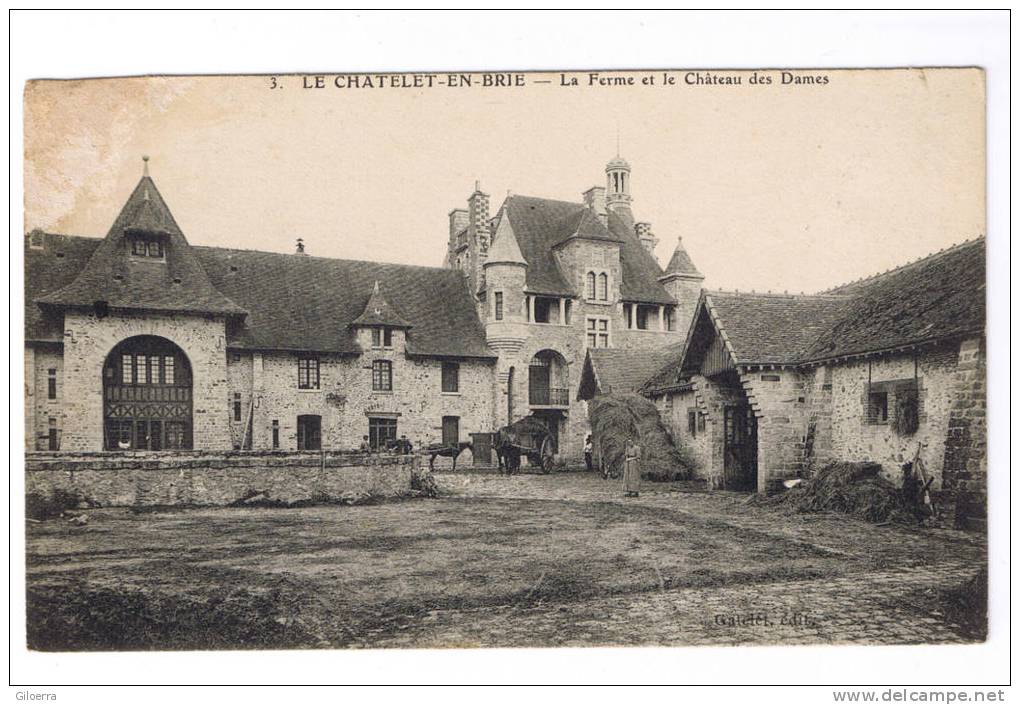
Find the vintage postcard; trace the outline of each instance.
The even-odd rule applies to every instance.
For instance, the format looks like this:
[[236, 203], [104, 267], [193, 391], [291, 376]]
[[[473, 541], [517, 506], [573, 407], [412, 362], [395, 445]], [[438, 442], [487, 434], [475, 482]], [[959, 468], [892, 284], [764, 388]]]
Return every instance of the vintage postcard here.
[[24, 359], [27, 645], [34, 652], [163, 650], [952, 644], [984, 642], [987, 634], [985, 75], [980, 68], [800, 69], [295, 74], [36, 80], [25, 87]]

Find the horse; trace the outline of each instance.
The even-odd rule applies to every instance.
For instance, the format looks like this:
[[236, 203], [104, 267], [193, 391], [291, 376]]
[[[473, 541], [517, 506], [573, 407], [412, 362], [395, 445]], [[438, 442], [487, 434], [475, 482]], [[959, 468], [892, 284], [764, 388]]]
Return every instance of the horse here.
[[456, 445], [430, 444], [425, 451], [429, 457], [429, 465], [430, 471], [434, 471], [434, 461], [437, 456], [446, 457], [451, 457], [453, 461], [453, 465], [452, 470], [456, 471], [456, 464], [458, 456], [466, 449], [473, 449], [473, 444], [470, 442], [460, 442]]
[[520, 462], [521, 450], [513, 443], [513, 437], [508, 427], [503, 427], [494, 432], [494, 448], [497, 455], [499, 472], [511, 475], [520, 469]]

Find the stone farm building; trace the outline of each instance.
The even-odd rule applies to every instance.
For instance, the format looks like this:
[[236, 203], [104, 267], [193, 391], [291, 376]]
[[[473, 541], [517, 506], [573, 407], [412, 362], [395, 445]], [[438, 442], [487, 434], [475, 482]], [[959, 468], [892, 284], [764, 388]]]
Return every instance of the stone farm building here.
[[985, 242], [981, 237], [884, 273], [815, 296], [703, 291], [683, 349], [643, 386], [642, 392], [654, 400], [676, 437], [694, 448], [702, 474], [713, 487], [766, 491], [772, 482], [810, 475], [813, 470], [831, 460], [880, 462], [889, 478], [899, 483], [901, 466], [919, 454], [942, 496], [955, 503], [960, 522], [983, 522], [986, 485]]
[[146, 171], [103, 239], [32, 231], [26, 237], [26, 444], [29, 449], [62, 452], [204, 450], [303, 450], [359, 448], [365, 436], [375, 449], [405, 434], [413, 444], [464, 442], [531, 413], [546, 419], [564, 456], [579, 456], [587, 424], [585, 406], [577, 392], [586, 351], [607, 349], [654, 361], [647, 374], [662, 364], [662, 350], [682, 345], [701, 292], [702, 278], [680, 245], [664, 271], [651, 253], [656, 241], [648, 223], [636, 222], [631, 211], [630, 166], [617, 156], [606, 166], [606, 186], [590, 188], [577, 203], [510, 195], [491, 216], [489, 197], [476, 186], [464, 209], [451, 210], [445, 267], [422, 267], [310, 257], [300, 242], [294, 255], [191, 245]]

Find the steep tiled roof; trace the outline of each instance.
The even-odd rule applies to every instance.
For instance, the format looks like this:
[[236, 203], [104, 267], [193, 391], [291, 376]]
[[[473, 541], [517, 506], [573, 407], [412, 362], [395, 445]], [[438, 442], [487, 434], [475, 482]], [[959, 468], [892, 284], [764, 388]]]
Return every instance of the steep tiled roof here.
[[[210, 282], [154, 184], [148, 176], [144, 176], [139, 182], [105, 238], [97, 247], [71, 283], [37, 298], [39, 303], [60, 307], [90, 307], [101, 300], [114, 309], [127, 309], [243, 315], [244, 310], [217, 290]], [[132, 256], [126, 234], [132, 231], [160, 234], [166, 238], [165, 259], [154, 259]]]
[[677, 244], [670, 260], [664, 271], [664, 276], [679, 275], [690, 277], [703, 277], [692, 261], [682, 244], [682, 239], [678, 238]]
[[591, 375], [592, 379], [587, 382], [599, 393], [631, 393], [637, 391], [649, 378], [653, 373], [669, 361], [677, 359], [684, 343], [674, 343], [653, 351], [634, 351], [609, 348], [589, 349], [582, 373], [581, 387], [585, 386], [585, 377]]
[[411, 328], [410, 324], [396, 312], [383, 295], [380, 289], [379, 281], [375, 280], [371, 294], [361, 315], [352, 322], [350, 326], [375, 327], [385, 326], [399, 328]]
[[826, 295], [800, 295], [717, 292], [708, 291], [703, 297], [704, 304], [722, 328], [735, 356], [734, 364], [791, 363], [798, 361], [804, 352], [825, 331], [841, 317], [846, 301], [845, 297]]
[[[232, 347], [269, 350], [301, 350], [348, 353], [360, 352], [349, 324], [364, 312], [375, 282], [379, 281], [387, 300], [408, 324], [407, 347], [410, 354], [458, 357], [493, 358], [462, 274], [453, 270], [206, 247], [192, 247], [196, 260], [214, 287], [249, 312], [242, 322], [229, 325], [227, 344]], [[47, 234], [45, 250], [26, 249], [26, 339], [61, 341], [63, 336], [59, 315], [47, 314], [32, 301], [66, 285], [79, 273], [104, 240]]]
[[34, 299], [45, 296], [70, 284], [75, 278], [100, 244], [101, 239], [47, 233], [42, 236], [44, 245], [40, 250], [29, 247], [29, 238], [25, 237], [25, 259], [24, 263], [25, 285], [24, 313], [25, 317], [25, 336], [27, 341], [47, 341], [58, 342], [63, 340], [62, 317], [53, 315], [46, 315]]
[[[797, 365], [982, 334], [985, 326], [985, 240], [979, 238], [887, 272], [812, 296], [721, 292], [703, 292], [694, 323], [709, 315], [715, 328], [723, 336], [735, 364], [782, 364]], [[690, 334], [687, 349], [650, 376], [641, 389], [647, 394], [678, 383], [683, 359], [692, 349]]]
[[840, 319], [827, 328], [804, 352], [803, 357], [808, 360], [823, 359], [943, 339], [949, 339], [982, 332], [985, 326], [986, 256], [985, 239], [978, 238], [885, 273], [831, 290], [851, 297]]
[[553, 250], [555, 246], [576, 237], [620, 243], [620, 252], [622, 273], [621, 294], [625, 300], [667, 304], [675, 302], [656, 279], [663, 274], [653, 256], [645, 250], [634, 233], [618, 215], [610, 212], [605, 226], [584, 204], [515, 195], [507, 199], [504, 205], [522, 253], [528, 264], [526, 285], [529, 292], [557, 296], [575, 296], [577, 293], [560, 270]]
[[412, 328], [407, 333], [407, 351], [412, 354], [459, 357], [494, 357], [485, 342], [485, 334], [462, 272], [456, 270], [216, 248], [196, 247], [196, 252], [215, 286], [249, 310], [243, 326], [232, 336], [232, 345], [258, 349], [293, 349], [359, 353], [350, 324], [363, 313], [375, 282], [379, 281], [387, 301]]

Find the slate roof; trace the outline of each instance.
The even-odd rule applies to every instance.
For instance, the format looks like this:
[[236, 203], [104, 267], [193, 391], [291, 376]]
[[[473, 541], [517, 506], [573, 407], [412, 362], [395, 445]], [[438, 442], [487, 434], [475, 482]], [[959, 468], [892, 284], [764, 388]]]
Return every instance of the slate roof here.
[[196, 246], [195, 250], [215, 287], [247, 308], [248, 316], [227, 342], [230, 346], [255, 349], [284, 349], [354, 353], [360, 352], [349, 324], [364, 312], [376, 281], [395, 312], [412, 327], [406, 335], [408, 354], [458, 357], [493, 358], [464, 277], [458, 270]]
[[[985, 327], [985, 240], [981, 237], [887, 272], [810, 296], [705, 291], [702, 295], [695, 320], [707, 312], [725, 337], [735, 364], [776, 364], [799, 365], [982, 334]], [[686, 351], [664, 365], [643, 384], [642, 392], [650, 393], [676, 384], [681, 378], [682, 358]]]
[[[377, 280], [392, 310], [412, 327], [407, 334], [408, 354], [490, 359], [494, 357], [486, 345], [484, 332], [462, 274], [455, 270], [208, 247], [192, 247], [196, 259], [213, 286], [248, 311], [246, 317], [227, 326], [227, 346], [240, 349], [359, 353], [354, 331], [348, 326], [365, 311]], [[26, 341], [63, 341], [61, 316], [47, 313], [32, 301], [70, 283], [104, 241], [96, 238], [46, 234], [45, 249], [25, 249]]]
[[830, 292], [851, 297], [842, 317], [821, 334], [803, 353], [802, 358], [812, 361], [982, 333], [985, 327], [986, 311], [986, 250], [984, 238], [978, 238], [882, 274], [834, 289]]
[[631, 228], [617, 215], [610, 211], [605, 226], [584, 204], [533, 197], [514, 195], [502, 204], [508, 216], [522, 254], [527, 262], [526, 286], [529, 293], [557, 296], [578, 296], [577, 292], [560, 270], [554, 251], [554, 247], [577, 237], [619, 243], [622, 273], [621, 294], [624, 300], [666, 304], [675, 302], [658, 281], [663, 272], [652, 255], [646, 251]]
[[[581, 378], [591, 375], [593, 379], [587, 380], [600, 393], [629, 393], [637, 391], [655, 371], [659, 369], [669, 360], [678, 359], [684, 343], [674, 343], [654, 351], [635, 351], [611, 348], [588, 349]], [[580, 387], [587, 386], [583, 378]]]
[[25, 240], [25, 258], [24, 262], [25, 286], [24, 312], [26, 341], [44, 341], [59, 342], [63, 340], [62, 317], [52, 315], [45, 315], [43, 309], [33, 300], [61, 289], [72, 282], [101, 243], [101, 239], [45, 233], [43, 237], [44, 248], [40, 249], [30, 248], [27, 236]]
[[410, 328], [411, 326], [405, 319], [400, 316], [388, 302], [381, 292], [378, 279], [376, 280], [371, 294], [361, 315], [349, 324], [353, 327], [383, 327]]
[[677, 245], [669, 262], [664, 271], [664, 276], [675, 275], [679, 275], [704, 278], [691, 259], [682, 244], [682, 239], [678, 238]]
[[[39, 303], [59, 307], [90, 307], [103, 300], [113, 309], [207, 313], [238, 316], [245, 313], [244, 309], [225, 296], [212, 285], [151, 179], [144, 175], [121, 211], [107, 235], [96, 247], [75, 278], [64, 286], [35, 297]], [[159, 234], [166, 238], [164, 260], [131, 256], [127, 233], [134, 231]]]
[[833, 295], [800, 295], [717, 292], [708, 291], [703, 296], [703, 303], [716, 321], [720, 322], [735, 359], [733, 364], [790, 364], [800, 360], [805, 350], [810, 346], [843, 315], [847, 298]]

